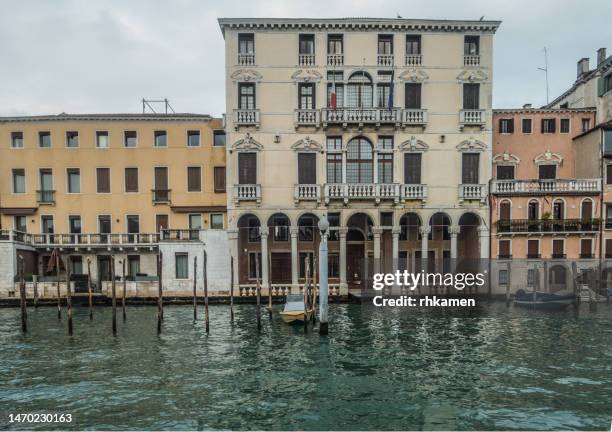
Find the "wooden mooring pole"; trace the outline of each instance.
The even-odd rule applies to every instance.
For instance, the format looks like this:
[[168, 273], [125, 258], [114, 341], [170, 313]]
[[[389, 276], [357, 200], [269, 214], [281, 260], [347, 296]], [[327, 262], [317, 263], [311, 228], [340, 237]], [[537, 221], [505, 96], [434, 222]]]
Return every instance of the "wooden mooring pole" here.
[[309, 282], [310, 272], [310, 259], [308, 255], [306, 255], [305, 260], [305, 281], [303, 290], [304, 312], [304, 333], [307, 333], [308, 327], [308, 321], [307, 317], [308, 305], [309, 298], [308, 297]]
[[60, 265], [59, 252], [56, 252], [55, 260], [56, 262], [56, 273], [57, 285], [56, 283], [57, 289], [57, 309], [58, 319], [61, 319], [61, 305], [60, 284]]
[[38, 297], [39, 299], [38, 290], [38, 277], [35, 275], [33, 275], [33, 294], [34, 298], [33, 299], [34, 307], [37, 308], [38, 308]]
[[[272, 312], [272, 285], [270, 281], [268, 283], [268, 309], [269, 319], [271, 322], [273, 313]], [[271, 272], [271, 268], [269, 268], [268, 273], [270, 276]], [[268, 260], [269, 265], [270, 264], [270, 260]]]
[[116, 292], [115, 269], [115, 259], [113, 255], [111, 258], [111, 276], [112, 298], [112, 327], [113, 335], [116, 335], [117, 331], [116, 312]]
[[317, 280], [318, 282], [317, 274], [318, 276], [317, 269], [317, 260], [318, 259], [314, 258], [313, 267], [313, 287], [311, 291], [311, 307], [313, 312], [312, 315], [312, 322], [314, 323], [316, 320], [316, 308], [317, 286]]
[[261, 320], [261, 313], [260, 309], [261, 297], [261, 288], [259, 279], [260, 275], [259, 266], [259, 255], [256, 251], [255, 256], [255, 262], [256, 284], [256, 310], [257, 328], [260, 332], [262, 327]]
[[88, 294], [89, 310], [89, 314], [90, 320], [93, 320], [93, 298], [92, 291], [91, 270], [91, 259], [89, 258], [87, 259], [88, 273]]
[[122, 314], [123, 322], [125, 322], [127, 317], [126, 316], [126, 295], [127, 291], [126, 270], [126, 261], [125, 257], [122, 261], [122, 271], [123, 283], [122, 304]]
[[194, 257], [193, 284], [193, 317], [195, 323], [197, 320], [197, 257], [198, 256]]
[[66, 289], [67, 295], [66, 299], [67, 305], [68, 332], [68, 335], [71, 336], [73, 335], [73, 330], [72, 309], [70, 277], [70, 268], [69, 259], [67, 256], [66, 261]]
[[157, 334], [161, 334], [161, 326], [163, 318], [163, 303], [162, 298], [163, 294], [162, 281], [162, 252], [159, 252], [157, 263], [158, 277], [158, 311]]
[[24, 271], [23, 256], [19, 254], [19, 259], [18, 263], [20, 270], [19, 272], [20, 276], [20, 282], [19, 286], [20, 294], [21, 319], [21, 324], [22, 332], [25, 333], [27, 332], [27, 316], [26, 293], [26, 289], [24, 277]]
[[205, 250], [203, 256], [203, 276], [204, 290], [205, 312], [205, 327], [207, 335], [210, 331], [209, 316], [209, 300], [208, 296], [207, 277], [207, 254]]
[[234, 303], [234, 257], [232, 256], [230, 260], [230, 322], [233, 323], [234, 321], [234, 307], [233, 309]]

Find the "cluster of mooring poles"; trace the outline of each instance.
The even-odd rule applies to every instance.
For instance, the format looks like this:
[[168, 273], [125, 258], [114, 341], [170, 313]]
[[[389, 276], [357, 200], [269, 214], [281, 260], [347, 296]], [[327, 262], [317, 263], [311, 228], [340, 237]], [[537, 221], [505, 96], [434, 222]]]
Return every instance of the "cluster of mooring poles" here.
[[[327, 242], [329, 226], [327, 219], [323, 218], [318, 224], [321, 231], [321, 240], [319, 250], [319, 260], [314, 259], [312, 271], [313, 276], [311, 281], [311, 268], [310, 260], [306, 257], [305, 266], [306, 278], [303, 291], [304, 295], [304, 332], [308, 332], [308, 320], [314, 322], [317, 299], [317, 284], [319, 288], [319, 334], [328, 335], [328, 255]], [[19, 254], [18, 259], [19, 287], [22, 331], [27, 333], [27, 318], [26, 285], [24, 275], [24, 257]], [[158, 288], [157, 307], [157, 335], [161, 334], [164, 316], [163, 299], [163, 255], [160, 251], [157, 257]], [[57, 314], [60, 321], [62, 314], [60, 283], [60, 268], [63, 263], [60, 258], [59, 252], [55, 248], [48, 263], [47, 271], [52, 271], [55, 267], [57, 294]], [[71, 271], [68, 259], [65, 264], [66, 302], [68, 326], [68, 335], [73, 336], [72, 292], [71, 285]], [[115, 257], [111, 256], [110, 263], [112, 319], [112, 329], [113, 335], [117, 335], [117, 301], [115, 267]], [[207, 254], [204, 250], [202, 269], [204, 298], [205, 332], [210, 334], [209, 305], [207, 270]], [[255, 254], [256, 298], [256, 316], [258, 332], [262, 330], [261, 313], [261, 289], [259, 263], [259, 255]], [[120, 261], [123, 281], [121, 304], [123, 323], [127, 320], [126, 300], [127, 294], [126, 263], [124, 259]], [[234, 257], [230, 257], [230, 322], [234, 323]], [[197, 257], [193, 259], [193, 320], [197, 322], [197, 270], [198, 266]], [[87, 258], [89, 319], [93, 321], [93, 291], [91, 275], [91, 260]], [[268, 318], [272, 321], [272, 290], [268, 289]], [[34, 306], [38, 307], [38, 294], [36, 281], [34, 287]]]

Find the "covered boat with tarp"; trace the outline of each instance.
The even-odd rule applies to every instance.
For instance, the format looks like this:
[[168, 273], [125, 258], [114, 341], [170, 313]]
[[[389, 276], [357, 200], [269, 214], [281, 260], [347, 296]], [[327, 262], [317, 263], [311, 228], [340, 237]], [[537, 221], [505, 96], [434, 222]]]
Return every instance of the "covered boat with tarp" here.
[[290, 324], [301, 324], [312, 318], [313, 310], [309, 305], [305, 306], [304, 296], [300, 294], [289, 294], [287, 298], [283, 311], [280, 314], [284, 322]]
[[540, 291], [528, 291], [520, 289], [515, 293], [514, 300], [514, 304], [517, 306], [534, 308], [535, 309], [544, 309], [553, 310], [564, 309], [575, 301], [577, 296], [573, 293], [568, 291], [558, 291], [554, 293], [548, 293]]

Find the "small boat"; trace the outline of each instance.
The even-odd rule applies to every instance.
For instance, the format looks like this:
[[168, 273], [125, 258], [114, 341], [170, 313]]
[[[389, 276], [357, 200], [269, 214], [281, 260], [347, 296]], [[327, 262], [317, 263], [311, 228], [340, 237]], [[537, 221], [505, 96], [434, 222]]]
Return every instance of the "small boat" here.
[[576, 300], [576, 296], [574, 293], [567, 291], [558, 291], [554, 293], [549, 293], [538, 291], [528, 291], [520, 289], [515, 293], [514, 300], [515, 306], [528, 307], [536, 309], [557, 310], [564, 309], [570, 305]]
[[313, 314], [313, 310], [309, 309], [305, 311], [304, 301], [304, 297], [299, 294], [294, 294], [289, 296], [288, 294], [284, 309], [280, 314], [284, 322], [288, 324], [303, 324], [307, 320], [311, 319]]

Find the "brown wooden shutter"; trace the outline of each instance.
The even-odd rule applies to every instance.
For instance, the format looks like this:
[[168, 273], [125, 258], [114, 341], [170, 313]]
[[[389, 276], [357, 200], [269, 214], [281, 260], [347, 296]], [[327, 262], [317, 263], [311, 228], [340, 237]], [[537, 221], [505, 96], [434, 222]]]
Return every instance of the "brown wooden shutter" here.
[[528, 250], [527, 252], [529, 257], [534, 257], [538, 255], [539, 244], [538, 240], [528, 240]]
[[510, 241], [508, 240], [500, 240], [499, 243], [499, 256], [502, 257], [509, 257], [510, 255]]
[[215, 167], [214, 170], [214, 190], [215, 192], [219, 192], [221, 193], [226, 191], [226, 168], [224, 167]]
[[462, 184], [479, 184], [479, 154], [475, 153], [463, 153], [462, 160]]
[[169, 227], [169, 222], [168, 215], [163, 214], [160, 214], [156, 215], [156, 231], [158, 231], [161, 229], [168, 229]]
[[239, 175], [239, 184], [256, 184], [257, 175], [256, 168], [257, 170], [256, 159], [256, 153], [239, 153], [238, 163]]
[[590, 239], [581, 239], [581, 249], [580, 253], [582, 257], [588, 257], [591, 255], [592, 247], [592, 240]]
[[405, 108], [410, 109], [421, 109], [421, 83], [406, 83], [405, 86]]
[[500, 205], [499, 215], [499, 219], [507, 221], [510, 220], [511, 214], [511, 207], [510, 203], [506, 201], [507, 202], [502, 202]]
[[421, 184], [421, 153], [405, 153], [404, 158], [404, 184]]
[[282, 284], [291, 282], [291, 253], [286, 253], [273, 252], [270, 257], [271, 269], [271, 283], [277, 283]]
[[606, 239], [605, 244], [605, 257], [608, 258], [612, 258], [612, 239]]
[[582, 215], [582, 220], [588, 220], [592, 219], [593, 210], [592, 201], [588, 200], [584, 200], [581, 205], [582, 209], [581, 213]]
[[316, 184], [316, 153], [298, 153], [298, 184]]
[[607, 166], [606, 164], [606, 184], [611, 185], [612, 183], [612, 164], [608, 164]]
[[558, 239], [554, 239], [556, 240], [553, 240], [553, 257], [559, 257], [563, 255], [563, 248], [564, 244], [563, 240]]
[[168, 172], [167, 167], [155, 167], [154, 173], [154, 181], [155, 189], [163, 191], [168, 189]]
[[479, 84], [475, 84], [471, 83], [472, 84], [463, 84], [463, 109], [479, 109]]
[[201, 167], [188, 167], [188, 192], [199, 192], [202, 190], [201, 179]]
[[138, 168], [125, 168], [125, 192], [138, 192], [139, 188], [138, 181]]
[[540, 180], [549, 179], [555, 179], [556, 177], [556, 165], [540, 165], [539, 168], [539, 178]]
[[97, 168], [97, 193], [110, 193], [110, 168]]

